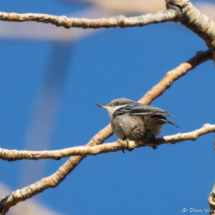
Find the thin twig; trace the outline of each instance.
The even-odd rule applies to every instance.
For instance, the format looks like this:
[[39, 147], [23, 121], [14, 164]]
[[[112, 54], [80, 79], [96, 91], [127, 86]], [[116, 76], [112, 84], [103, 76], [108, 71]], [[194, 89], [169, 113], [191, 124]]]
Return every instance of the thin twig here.
[[154, 13], [150, 13], [148, 14], [135, 17], [129, 17], [129, 18], [121, 15], [119, 16], [108, 18], [93, 19], [79, 18], [69, 18], [65, 16], [57, 16], [45, 14], [36, 14], [30, 13], [22, 14], [12, 13], [0, 12], [0, 20], [5, 21], [15, 22], [19, 22], [34, 21], [44, 23], [49, 23], [57, 26], [61, 26], [67, 28], [75, 27], [80, 28], [101, 28], [106, 27], [104, 28], [117, 27], [127, 27], [142, 26], [154, 23], [159, 23], [163, 22], [174, 21], [177, 16], [175, 11], [171, 9], [165, 11]]

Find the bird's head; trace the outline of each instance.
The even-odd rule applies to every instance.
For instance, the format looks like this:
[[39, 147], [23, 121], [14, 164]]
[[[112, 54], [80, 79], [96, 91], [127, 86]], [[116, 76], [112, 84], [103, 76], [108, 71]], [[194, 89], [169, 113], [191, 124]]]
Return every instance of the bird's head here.
[[96, 104], [98, 106], [103, 108], [107, 110], [110, 117], [112, 120], [113, 113], [118, 109], [125, 106], [130, 103], [133, 103], [134, 101], [129, 99], [123, 98], [118, 98], [120, 99], [115, 99], [111, 101], [108, 105]]

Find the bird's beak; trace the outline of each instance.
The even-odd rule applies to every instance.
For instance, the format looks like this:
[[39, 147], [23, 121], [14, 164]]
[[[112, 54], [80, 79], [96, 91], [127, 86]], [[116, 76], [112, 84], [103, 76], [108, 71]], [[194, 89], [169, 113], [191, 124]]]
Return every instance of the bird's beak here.
[[98, 104], [94, 104], [102, 108], [107, 109], [109, 107], [106, 105]]

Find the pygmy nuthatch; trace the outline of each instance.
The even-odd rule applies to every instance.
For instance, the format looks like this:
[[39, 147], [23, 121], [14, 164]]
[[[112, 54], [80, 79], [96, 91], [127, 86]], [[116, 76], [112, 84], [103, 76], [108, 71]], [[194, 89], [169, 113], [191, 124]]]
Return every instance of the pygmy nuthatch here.
[[112, 101], [107, 105], [95, 104], [98, 106], [103, 108], [107, 110], [111, 121], [111, 126], [113, 131], [118, 138], [122, 140], [138, 140], [149, 139], [154, 138], [160, 134], [163, 125], [167, 123], [179, 127], [171, 121], [167, 119], [162, 115], [173, 116], [164, 110], [159, 108], [148, 105], [137, 103], [129, 99], [123, 98], [119, 98], [121, 99], [116, 99]]

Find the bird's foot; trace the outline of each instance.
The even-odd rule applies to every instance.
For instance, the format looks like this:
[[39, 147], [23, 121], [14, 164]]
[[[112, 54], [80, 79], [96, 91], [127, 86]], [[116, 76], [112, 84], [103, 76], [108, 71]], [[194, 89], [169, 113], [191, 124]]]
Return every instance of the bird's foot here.
[[[154, 144], [150, 147], [154, 148], [152, 149], [155, 150], [158, 148], [158, 145]], [[150, 139], [154, 142], [156, 138], [154, 136]]]
[[153, 150], [155, 150], [159, 147], [156, 145], [154, 145], [152, 146]]
[[129, 141], [130, 140], [126, 139], [127, 145], [127, 150], [129, 151], [133, 151], [134, 148], [129, 148]]
[[[120, 139], [117, 139], [116, 143], [117, 142], [119, 144], [124, 141]], [[124, 149], [122, 149], [122, 152], [125, 153]]]
[[[128, 139], [122, 140], [118, 139], [116, 142], [120, 143], [119, 144], [124, 141], [126, 141], [127, 145], [127, 149], [128, 151], [132, 151], [134, 149], [130, 149], [129, 146], [129, 140]], [[125, 153], [125, 149], [122, 149], [122, 152]]]

